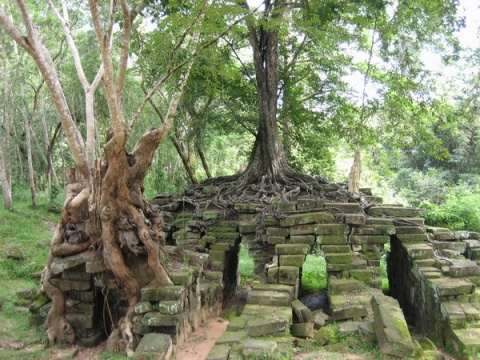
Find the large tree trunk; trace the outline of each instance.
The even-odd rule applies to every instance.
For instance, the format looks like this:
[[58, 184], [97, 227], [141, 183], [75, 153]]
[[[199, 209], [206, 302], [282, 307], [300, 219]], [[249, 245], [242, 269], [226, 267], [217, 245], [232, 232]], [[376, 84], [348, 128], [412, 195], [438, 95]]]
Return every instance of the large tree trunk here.
[[297, 181], [302, 183], [302, 180], [311, 181], [304, 176], [296, 173], [289, 167], [279, 134], [277, 115], [279, 75], [279, 65], [278, 22], [284, 15], [287, 4], [285, 0], [277, 0], [272, 5], [269, 1], [265, 1], [265, 6], [263, 24], [257, 29], [252, 24], [248, 25], [250, 41], [252, 47], [256, 77], [256, 84], [258, 96], [259, 125], [253, 149], [246, 169], [241, 176], [241, 183], [248, 184], [263, 182], [286, 184]]

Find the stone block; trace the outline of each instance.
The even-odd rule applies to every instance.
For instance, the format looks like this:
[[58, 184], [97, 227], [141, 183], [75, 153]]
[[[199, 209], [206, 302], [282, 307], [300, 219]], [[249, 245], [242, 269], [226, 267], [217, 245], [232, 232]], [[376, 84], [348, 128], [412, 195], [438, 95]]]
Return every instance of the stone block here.
[[267, 236], [278, 236], [285, 237], [289, 236], [290, 233], [289, 228], [271, 227], [267, 227], [266, 232]]
[[295, 212], [296, 210], [296, 205], [297, 204], [293, 203], [280, 202], [275, 205], [276, 209], [277, 209], [282, 212]]
[[152, 311], [152, 303], [150, 302], [137, 302], [139, 303], [135, 304], [134, 309], [136, 314], [141, 314], [146, 313]]
[[358, 280], [350, 279], [341, 279], [330, 277], [328, 283], [328, 288], [330, 293], [335, 295], [349, 293], [356, 293], [362, 291], [364, 288], [364, 284]]
[[156, 360], [169, 360], [172, 354], [173, 348], [172, 340], [170, 336], [166, 334], [154, 333], [149, 333], [142, 337], [139, 343], [135, 352], [135, 356], [140, 356], [144, 355], [149, 356]]
[[348, 237], [345, 235], [317, 235], [316, 238], [316, 243], [322, 245], [343, 245], [348, 244]]
[[68, 269], [71, 269], [80, 265], [82, 265], [88, 262], [97, 261], [103, 261], [102, 253], [94, 251], [84, 251], [84, 252], [70, 256], [64, 257], [55, 257], [51, 265], [51, 269], [54, 274], [59, 274]]
[[173, 315], [180, 314], [183, 310], [181, 301], [177, 300], [165, 300], [163, 301], [162, 301], [157, 304], [158, 310], [159, 313], [167, 315]]
[[300, 210], [307, 210], [314, 209], [316, 206], [316, 200], [314, 199], [297, 199], [297, 209]]
[[91, 281], [81, 280], [77, 281], [69, 280], [65, 280], [57, 278], [51, 278], [49, 281], [52, 285], [56, 287], [65, 292], [68, 291], [86, 291], [91, 289], [92, 287], [92, 283]]
[[353, 255], [352, 251], [347, 253], [325, 253], [324, 255], [327, 262], [327, 263], [336, 264], [351, 264], [353, 261]]
[[396, 228], [392, 225], [376, 225], [371, 224], [367, 225], [355, 226], [352, 233], [354, 235], [369, 235], [367, 236], [376, 235], [392, 235], [396, 233]]
[[425, 234], [425, 228], [421, 226], [397, 226], [396, 229], [396, 234]]
[[149, 326], [153, 326], [168, 327], [177, 326], [180, 322], [180, 315], [171, 315], [163, 314], [159, 312], [150, 312], [145, 314], [142, 321], [145, 325]]
[[315, 243], [315, 236], [313, 235], [296, 235], [294, 236], [290, 236], [287, 240], [288, 243], [302, 243], [312, 245]]
[[351, 319], [359, 319], [368, 316], [368, 308], [370, 308], [370, 296], [365, 294], [359, 294], [359, 293], [346, 297], [343, 295], [336, 295], [329, 293], [329, 299], [330, 307], [332, 315], [332, 320], [335, 321]]
[[296, 284], [299, 278], [299, 268], [294, 266], [279, 266], [278, 269], [278, 284], [294, 285]]
[[245, 329], [246, 323], [246, 319], [239, 317], [233, 317], [229, 322], [227, 326], [227, 331], [236, 331]]
[[262, 356], [268, 354], [273, 356], [276, 354], [278, 345], [276, 341], [268, 340], [249, 339], [243, 343], [242, 354], [247, 357], [255, 358], [258, 356]]
[[226, 344], [230, 345], [242, 343], [247, 337], [247, 332], [245, 331], [230, 331], [226, 330], [216, 341], [215, 344], [218, 345]]
[[365, 236], [354, 235], [350, 237], [350, 240], [352, 244], [360, 245], [375, 244], [385, 244], [389, 243], [390, 239], [390, 237], [389, 236], [381, 235], [373, 235], [369, 236], [365, 235]]
[[324, 207], [329, 211], [339, 212], [344, 213], [362, 213], [363, 211], [362, 207], [357, 203], [332, 203], [324, 202]]
[[450, 337], [447, 342], [447, 346], [451, 346], [454, 350], [455, 354], [461, 359], [478, 359], [477, 353], [480, 353], [480, 328], [467, 328], [465, 329], [452, 329]]
[[283, 317], [273, 317], [269, 318], [261, 318], [251, 319], [247, 321], [246, 328], [249, 336], [258, 337], [266, 335], [272, 334], [286, 330], [287, 320]]
[[473, 277], [480, 276], [480, 266], [478, 266], [476, 262], [468, 259], [463, 260], [454, 260], [453, 263], [449, 267], [449, 271], [448, 276], [455, 278], [460, 278]]
[[296, 225], [308, 224], [323, 223], [330, 223], [333, 221], [333, 217], [331, 214], [324, 212], [313, 212], [315, 213], [298, 214], [290, 215], [284, 218], [280, 219], [280, 227], [288, 227]]
[[356, 225], [361, 225], [366, 223], [366, 216], [362, 214], [344, 214], [343, 217], [344, 217], [343, 221], [347, 224]]
[[242, 234], [251, 233], [255, 233], [257, 229], [258, 225], [255, 223], [239, 223], [239, 232]]
[[305, 255], [280, 255], [279, 258], [279, 265], [282, 266], [288, 266], [303, 267], [303, 265], [305, 261]]
[[294, 317], [294, 321], [295, 321], [299, 323], [309, 323], [313, 321], [313, 317], [312, 313], [309, 308], [300, 301], [301, 300], [296, 299], [291, 302], [291, 305]]
[[294, 296], [294, 290], [293, 286], [281, 284], [253, 284], [252, 287], [253, 290], [267, 291], [271, 291], [287, 293], [293, 300]]
[[289, 229], [290, 236], [305, 235], [313, 235], [314, 233], [315, 225], [313, 224], [304, 224], [306, 225], [301, 225], [291, 226]]
[[154, 285], [148, 285], [141, 289], [141, 301], [155, 301], [157, 302], [167, 300], [178, 300], [182, 298], [185, 292], [185, 287], [180, 285], [166, 286], [157, 287]]
[[398, 219], [393, 219], [393, 224], [396, 226], [404, 226], [406, 223], [415, 225], [420, 226], [424, 226], [425, 224], [425, 219], [424, 219], [420, 217], [414, 217], [416, 218]]
[[[376, 217], [368, 216], [366, 222], [366, 224], [385, 225], [394, 225], [394, 219], [382, 217]], [[403, 224], [399, 224], [398, 226], [405, 225]]]
[[351, 249], [349, 245], [321, 245], [321, 250], [325, 253], [344, 253], [351, 252]]
[[441, 277], [443, 278], [429, 279], [432, 285], [440, 296], [453, 296], [471, 294], [475, 291], [475, 285], [471, 281], [464, 279], [459, 279], [449, 278]]
[[403, 243], [407, 243], [424, 242], [428, 241], [428, 236], [425, 232], [424, 234], [396, 234], [395, 236]]
[[267, 236], [267, 243], [272, 245], [281, 244], [285, 243], [286, 239], [284, 236]]
[[381, 354], [387, 356], [408, 357], [412, 356], [416, 348], [409, 331], [402, 311], [396, 299], [380, 294], [375, 294], [372, 298], [371, 302], [374, 315], [375, 330]]
[[323, 310], [317, 310], [313, 312], [312, 311], [314, 327], [316, 329], [318, 329], [324, 326], [328, 322], [330, 322], [330, 316], [324, 313]]
[[311, 249], [310, 245], [308, 244], [277, 244], [275, 247], [275, 254], [280, 255], [306, 255], [310, 253]]
[[441, 309], [442, 315], [444, 315], [450, 325], [450, 327], [454, 329], [462, 328], [466, 327], [467, 317], [461, 306], [459, 302], [450, 301], [452, 302], [445, 302], [441, 303]]
[[373, 206], [368, 209], [369, 213], [377, 216], [386, 215], [384, 216], [403, 217], [410, 217], [414, 218], [424, 214], [424, 210], [416, 208], [412, 208], [396, 206], [387, 206], [384, 205], [380, 206]]
[[314, 325], [313, 321], [308, 323], [303, 323], [295, 324], [291, 325], [291, 333], [293, 336], [307, 338], [313, 338], [314, 336]]
[[251, 290], [248, 295], [247, 304], [254, 304], [274, 306], [288, 306], [292, 300], [292, 296], [288, 293], [284, 292], [269, 291], [255, 290]]
[[407, 244], [403, 244], [411, 258], [416, 260], [419, 259], [424, 259], [433, 258], [434, 256], [434, 252], [433, 247], [425, 243], [416, 244], [414, 243], [409, 243]]
[[348, 234], [350, 230], [348, 225], [342, 224], [318, 224], [314, 226], [314, 234], [317, 235], [346, 235]]
[[375, 329], [373, 321], [371, 322], [361, 323], [359, 326], [359, 335], [363, 342], [377, 342], [377, 338], [376, 336]]
[[227, 344], [222, 344], [220, 345], [214, 345], [210, 351], [206, 358], [206, 360], [228, 360], [231, 348], [231, 346]]

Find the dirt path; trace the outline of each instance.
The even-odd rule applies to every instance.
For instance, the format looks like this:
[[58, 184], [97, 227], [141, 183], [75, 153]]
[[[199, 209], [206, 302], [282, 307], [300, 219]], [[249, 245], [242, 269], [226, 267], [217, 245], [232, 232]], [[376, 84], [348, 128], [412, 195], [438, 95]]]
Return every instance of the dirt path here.
[[174, 355], [174, 359], [179, 360], [205, 360], [218, 337], [220, 337], [225, 331], [229, 321], [219, 317], [210, 320], [209, 322], [197, 329], [190, 336], [187, 341], [178, 348]]

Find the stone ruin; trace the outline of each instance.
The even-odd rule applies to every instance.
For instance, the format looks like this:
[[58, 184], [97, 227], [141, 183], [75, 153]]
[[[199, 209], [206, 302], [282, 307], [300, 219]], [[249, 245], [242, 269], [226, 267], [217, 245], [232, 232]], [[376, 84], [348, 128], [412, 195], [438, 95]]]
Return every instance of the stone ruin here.
[[[165, 221], [166, 268], [175, 285], [163, 287], [153, 286], [145, 255], [129, 255], [142, 285], [141, 300], [135, 307], [136, 314], [134, 332], [138, 340], [137, 354], [152, 354], [154, 358], [167, 359], [202, 322], [220, 314], [225, 301], [236, 294], [239, 277], [237, 267], [241, 242], [246, 245], [255, 266], [254, 272], [259, 281], [253, 285], [242, 313], [230, 321], [226, 332], [219, 338], [209, 354], [208, 359], [241, 359], [245, 356], [261, 356], [266, 353], [279, 359], [290, 358], [293, 338], [312, 338], [318, 343], [326, 342], [322, 328], [327, 318], [338, 323], [348, 331], [359, 332], [363, 340], [377, 342], [381, 354], [400, 358], [443, 359], [443, 355], [433, 344], [450, 349], [458, 359], [475, 359], [480, 352], [480, 292], [476, 287], [480, 282], [480, 234], [466, 231], [454, 232], [447, 229], [425, 227], [419, 209], [385, 204], [365, 188], [359, 202], [338, 201], [338, 194], [347, 193], [340, 185], [328, 184], [323, 189], [325, 196], [318, 200], [307, 195], [298, 196], [295, 202], [274, 201], [270, 204], [254, 203], [239, 203], [225, 209], [214, 206], [209, 199], [195, 203], [183, 197], [159, 196], [151, 201], [161, 208]], [[73, 256], [55, 259], [52, 268], [57, 277], [50, 280], [67, 294], [66, 317], [82, 345], [94, 346], [107, 337], [112, 327], [128, 309], [121, 286], [104, 265], [101, 252], [87, 251]], [[319, 249], [325, 258], [328, 276], [328, 315], [310, 311], [300, 300], [302, 268], [307, 255]], [[387, 297], [381, 292], [380, 262], [386, 244], [390, 244], [387, 263], [390, 292]], [[42, 323], [48, 310], [48, 299], [39, 299], [31, 307], [33, 323]], [[410, 334], [408, 325], [413, 326], [434, 341], [418, 343]], [[205, 185], [203, 192], [214, 196], [219, 188]], [[107, 347], [114, 350], [117, 344], [107, 339]]]

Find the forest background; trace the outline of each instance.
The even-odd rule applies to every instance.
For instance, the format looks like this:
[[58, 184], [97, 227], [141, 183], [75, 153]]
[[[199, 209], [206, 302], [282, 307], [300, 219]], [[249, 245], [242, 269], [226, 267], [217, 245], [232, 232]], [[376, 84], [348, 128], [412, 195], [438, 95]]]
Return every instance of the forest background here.
[[[278, 71], [278, 87], [269, 96], [278, 107], [266, 114], [275, 120], [288, 164], [295, 172], [321, 177], [327, 181], [344, 183], [354, 191], [359, 187], [369, 187], [386, 201], [425, 208], [427, 224], [480, 231], [480, 193], [479, 114], [478, 97], [480, 46], [466, 43], [461, 29], [478, 8], [470, 2], [451, 0], [383, 1], [263, 1], [261, 5], [231, 1], [112, 1], [108, 4], [89, 0], [90, 10], [84, 1], [50, 1], [16, 0], [20, 14], [13, 3], [2, 0], [0, 11], [1, 68], [0, 175], [4, 207], [17, 216], [15, 201], [28, 190], [33, 209], [44, 205], [36, 199], [48, 197], [47, 209], [57, 216], [62, 206], [69, 170], [76, 166], [93, 180], [103, 176], [101, 166], [107, 165], [118, 170], [137, 168], [139, 176], [132, 183], [130, 174], [110, 171], [102, 191], [113, 199], [112, 185], [116, 177], [128, 179], [130, 199], [138, 205], [144, 185], [147, 200], [160, 193], [178, 193], [203, 179], [241, 173], [250, 162], [256, 136], [261, 131], [262, 109], [258, 82], [259, 74], [271, 65], [267, 54], [274, 38], [279, 47], [272, 50]], [[141, 157], [141, 134], [152, 135], [159, 124], [172, 126], [166, 141], [159, 140], [151, 163]], [[53, 88], [39, 60], [46, 53], [37, 40], [40, 33], [59, 81]], [[10, 268], [8, 272], [29, 271], [44, 264]], [[96, 202], [94, 181], [90, 181], [89, 201]], [[64, 95], [51, 96], [52, 90], [62, 88]], [[96, 14], [93, 28], [89, 20], [89, 11]], [[99, 207], [92, 221], [98, 218], [105, 207]], [[104, 155], [110, 161], [96, 163]], [[16, 234], [20, 229], [1, 229]], [[108, 135], [113, 126], [114, 140]], [[85, 149], [79, 138], [86, 138]], [[139, 215], [138, 224], [146, 223]], [[129, 47], [123, 41], [130, 38]]]

